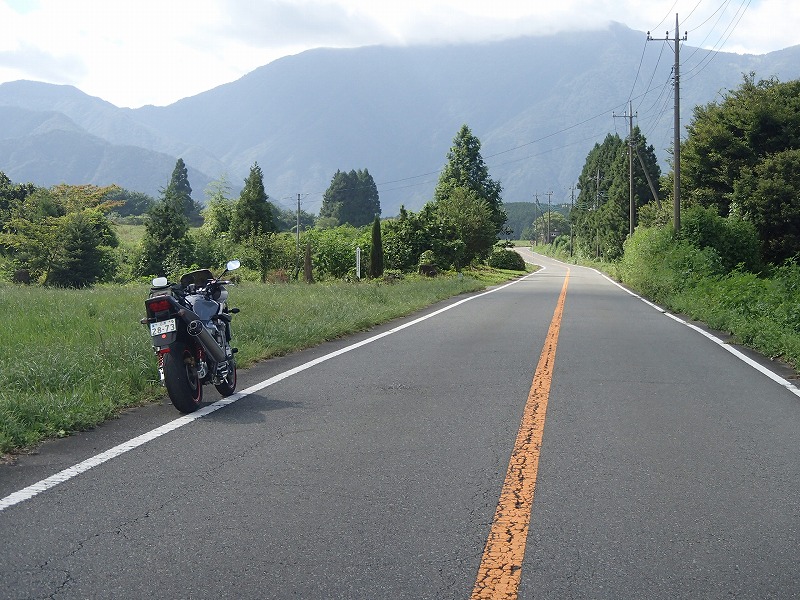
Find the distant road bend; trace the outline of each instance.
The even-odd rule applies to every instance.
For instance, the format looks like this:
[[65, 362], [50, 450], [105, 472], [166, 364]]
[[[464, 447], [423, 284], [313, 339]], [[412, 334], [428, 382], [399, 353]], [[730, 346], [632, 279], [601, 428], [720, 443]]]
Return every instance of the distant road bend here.
[[543, 270], [484, 293], [456, 298], [371, 331], [262, 364], [241, 374], [240, 394], [189, 419], [177, 419], [171, 405], [148, 406], [89, 432], [47, 444], [0, 471], [0, 599], [43, 598], [361, 598], [365, 599], [598, 598], [796, 598], [800, 589], [800, 459], [800, 392], [794, 385], [711, 337], [630, 294], [595, 271], [527, 254]]

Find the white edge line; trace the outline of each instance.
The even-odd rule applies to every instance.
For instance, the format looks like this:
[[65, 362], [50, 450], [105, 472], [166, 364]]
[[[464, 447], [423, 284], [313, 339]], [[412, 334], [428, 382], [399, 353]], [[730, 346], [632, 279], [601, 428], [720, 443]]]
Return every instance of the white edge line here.
[[800, 397], [800, 389], [789, 381], [763, 365], [753, 360], [737, 349], [720, 338], [685, 320], [669, 312], [665, 309], [651, 302], [623, 286], [598, 270], [591, 267], [585, 267], [597, 273], [610, 282], [628, 294], [636, 298], [670, 318], [694, 330], [732, 354], [750, 366], [785, 388], [796, 396]]
[[303, 371], [334, 358], [422, 322], [470, 301], [501, 290], [521, 282], [543, 271], [544, 267], [535, 272], [498, 287], [460, 300], [435, 311], [386, 331], [330, 353], [288, 370], [189, 414], [183, 416], [74, 465], [40, 481], [0, 499], [0, 512], [12, 506], [32, 498], [93, 468], [179, 428], [189, 424], [217, 410]]

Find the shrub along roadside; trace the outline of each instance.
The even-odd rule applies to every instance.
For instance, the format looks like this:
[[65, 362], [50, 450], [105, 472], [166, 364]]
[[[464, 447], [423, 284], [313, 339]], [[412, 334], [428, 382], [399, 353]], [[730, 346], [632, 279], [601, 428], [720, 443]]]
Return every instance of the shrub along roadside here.
[[707, 324], [711, 328], [731, 334], [735, 341], [774, 359], [782, 359], [796, 369], [800, 368], [800, 267], [794, 263], [770, 269], [759, 275], [739, 269], [728, 271], [723, 264], [727, 261], [712, 247], [699, 248], [683, 238], [675, 238], [669, 228], [641, 228], [625, 243], [625, 255], [616, 268], [618, 279], [632, 289], [671, 310]]
[[[155, 359], [146, 330], [139, 324], [148, 285], [98, 286], [92, 289], [68, 290], [0, 284], [0, 303], [13, 318], [0, 321], [0, 335], [4, 341], [0, 362], [0, 454], [31, 447], [49, 437], [58, 437], [89, 428], [113, 416], [122, 409], [164, 399], [164, 389], [159, 385]], [[233, 324], [238, 363], [243, 368], [261, 359], [285, 354], [399, 317], [455, 295], [482, 289], [487, 286], [520, 274], [477, 270], [463, 277], [445, 276], [434, 278], [409, 277], [393, 284], [376, 281], [357, 283], [333, 282], [311, 285], [300, 283], [276, 285], [245, 282], [231, 289], [231, 305], [243, 309]], [[209, 387], [210, 398], [216, 392]]]
[[796, 369], [800, 369], [800, 266], [791, 263], [777, 269], [767, 278], [744, 272], [736, 271], [721, 277], [705, 278], [693, 286], [676, 293], [669, 299], [669, 308], [708, 324], [711, 328], [732, 333], [736, 341], [773, 359], [782, 359]]

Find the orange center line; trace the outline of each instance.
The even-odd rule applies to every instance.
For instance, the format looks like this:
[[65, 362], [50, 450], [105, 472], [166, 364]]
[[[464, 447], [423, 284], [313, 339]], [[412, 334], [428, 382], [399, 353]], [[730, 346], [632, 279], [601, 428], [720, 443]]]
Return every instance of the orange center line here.
[[547, 406], [552, 379], [557, 345], [569, 279], [568, 269], [532, 383], [502, 490], [470, 600], [501, 599], [516, 600], [530, 521]]

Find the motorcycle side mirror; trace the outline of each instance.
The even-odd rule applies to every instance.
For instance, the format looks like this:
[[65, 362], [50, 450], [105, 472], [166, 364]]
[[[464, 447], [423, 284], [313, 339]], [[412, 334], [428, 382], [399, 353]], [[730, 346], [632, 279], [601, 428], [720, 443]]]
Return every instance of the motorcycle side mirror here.
[[227, 262], [226, 269], [226, 271], [231, 271], [239, 268], [241, 263], [238, 259], [234, 259]]
[[168, 280], [167, 278], [162, 276], [163, 277], [157, 277], [152, 280], [152, 283], [153, 287], [166, 287], [168, 284]]

